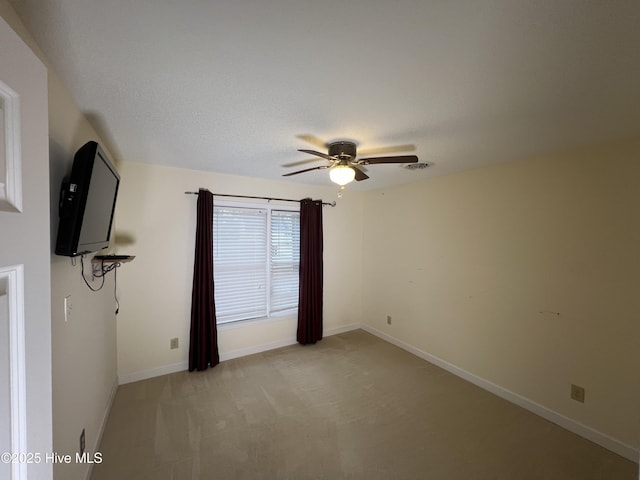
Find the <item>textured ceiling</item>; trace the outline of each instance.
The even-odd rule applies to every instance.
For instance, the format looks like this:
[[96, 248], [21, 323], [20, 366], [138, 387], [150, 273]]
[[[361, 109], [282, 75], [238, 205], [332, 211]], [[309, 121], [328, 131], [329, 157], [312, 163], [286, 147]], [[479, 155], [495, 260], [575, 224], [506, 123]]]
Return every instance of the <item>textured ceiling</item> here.
[[[477, 167], [640, 134], [640, 1], [579, 1], [471, 0], [467, 1], [293, 0], [199, 0], [12, 0], [14, 6], [79, 105], [104, 138], [110, 151], [120, 159], [274, 179], [293, 169], [281, 165], [312, 158], [296, 149], [319, 149], [298, 138], [310, 134], [325, 140], [352, 139], [363, 149], [412, 143], [420, 160], [433, 164], [427, 169], [410, 172], [395, 165], [368, 166], [369, 180], [352, 184], [348, 188], [361, 189], [385, 187]], [[329, 185], [327, 171], [316, 171], [290, 177], [286, 181]], [[321, 158], [300, 168], [324, 164]]]

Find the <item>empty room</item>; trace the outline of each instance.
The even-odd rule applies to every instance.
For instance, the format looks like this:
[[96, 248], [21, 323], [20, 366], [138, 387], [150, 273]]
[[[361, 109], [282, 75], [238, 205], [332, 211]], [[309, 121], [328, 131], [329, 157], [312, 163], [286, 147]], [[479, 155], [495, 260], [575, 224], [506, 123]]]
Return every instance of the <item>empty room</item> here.
[[639, 479], [640, 423], [640, 187], [640, 4], [636, 2], [548, 1], [220, 1], [0, 0], [0, 385], [0, 478], [9, 480], [384, 479]]

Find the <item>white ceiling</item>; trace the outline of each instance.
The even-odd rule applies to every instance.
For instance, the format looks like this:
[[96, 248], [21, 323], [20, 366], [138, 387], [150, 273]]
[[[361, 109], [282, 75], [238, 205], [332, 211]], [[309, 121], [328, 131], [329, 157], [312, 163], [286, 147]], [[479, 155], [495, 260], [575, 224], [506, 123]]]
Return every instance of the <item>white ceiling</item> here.
[[[470, 0], [466, 1], [374, 0], [15, 0], [11, 1], [79, 105], [103, 137], [112, 153], [121, 159], [274, 179], [289, 171], [325, 164], [322, 159], [296, 168], [283, 168], [284, 164], [312, 158], [296, 149], [319, 149], [297, 138], [308, 133], [324, 140], [353, 139], [362, 149], [412, 143], [420, 160], [432, 163], [428, 169], [410, 172], [395, 165], [368, 166], [369, 180], [352, 184], [347, 188], [364, 189], [384, 187], [477, 167], [640, 134], [640, 2], [616, 0]], [[325, 170], [285, 178], [292, 182], [330, 184]]]

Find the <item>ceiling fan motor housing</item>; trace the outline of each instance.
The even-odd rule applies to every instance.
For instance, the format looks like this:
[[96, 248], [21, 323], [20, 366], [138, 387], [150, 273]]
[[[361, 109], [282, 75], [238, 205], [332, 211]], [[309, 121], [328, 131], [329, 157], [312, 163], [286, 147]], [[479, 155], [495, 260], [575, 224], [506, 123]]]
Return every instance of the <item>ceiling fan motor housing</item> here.
[[355, 159], [356, 155], [356, 144], [352, 142], [341, 141], [329, 144], [328, 152], [329, 156], [337, 157], [341, 159], [345, 159], [345, 157], [349, 157], [349, 159]]

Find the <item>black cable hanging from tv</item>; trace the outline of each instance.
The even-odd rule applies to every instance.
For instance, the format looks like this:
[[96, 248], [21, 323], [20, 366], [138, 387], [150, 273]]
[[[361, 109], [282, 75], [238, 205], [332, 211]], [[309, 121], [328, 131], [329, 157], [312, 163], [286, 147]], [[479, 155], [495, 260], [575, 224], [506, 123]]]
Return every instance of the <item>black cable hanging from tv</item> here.
[[[302, 200], [280, 198], [257, 196], [238, 195], [226, 194], [212, 193], [213, 196], [222, 197], [242, 198], [253, 199], [260, 199], [270, 201], [276, 201], [293, 202], [300, 203]], [[323, 205], [334, 207], [336, 206], [336, 202], [334, 201], [330, 203], [328, 202], [322, 202], [322, 206]], [[198, 192], [188, 191], [184, 194], [193, 194], [197, 196]], [[206, 188], [202, 190], [207, 190]]]

